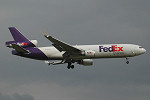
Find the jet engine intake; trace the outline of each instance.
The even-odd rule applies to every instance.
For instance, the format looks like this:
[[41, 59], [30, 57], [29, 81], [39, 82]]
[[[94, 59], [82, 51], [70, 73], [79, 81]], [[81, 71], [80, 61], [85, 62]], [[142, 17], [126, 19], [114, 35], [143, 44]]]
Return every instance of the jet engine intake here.
[[38, 41], [36, 40], [30, 40], [30, 42], [32, 42], [37, 48], [38, 44]]

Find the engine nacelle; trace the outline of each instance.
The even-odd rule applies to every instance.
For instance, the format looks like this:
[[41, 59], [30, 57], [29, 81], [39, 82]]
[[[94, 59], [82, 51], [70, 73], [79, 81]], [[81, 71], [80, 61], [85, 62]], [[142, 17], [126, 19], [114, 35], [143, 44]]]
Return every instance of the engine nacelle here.
[[93, 65], [93, 60], [91, 59], [83, 59], [79, 61], [79, 64], [86, 66], [89, 66]]
[[86, 50], [84, 53], [84, 55], [90, 57], [94, 57], [95, 55], [95, 51], [91, 50]]
[[36, 40], [30, 40], [30, 42], [32, 42], [37, 48], [38, 44], [38, 41]]

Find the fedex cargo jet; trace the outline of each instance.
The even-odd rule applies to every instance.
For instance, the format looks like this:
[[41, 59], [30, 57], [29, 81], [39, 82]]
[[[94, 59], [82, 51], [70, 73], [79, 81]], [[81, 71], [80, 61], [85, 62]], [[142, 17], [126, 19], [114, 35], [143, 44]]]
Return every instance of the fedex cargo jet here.
[[[91, 59], [106, 58], [126, 58], [126, 62], [128, 65], [129, 61], [128, 59], [131, 57], [137, 56], [145, 53], [146, 51], [144, 48], [138, 45], [130, 44], [107, 44], [89, 45], [71, 45], [61, 41], [49, 35], [47, 35], [44, 31], [43, 34], [49, 41], [51, 41], [53, 46], [47, 47], [37, 47], [37, 40], [29, 40], [14, 27], [10, 27], [9, 29], [14, 39], [14, 41], [10, 41], [6, 42], [6, 46], [14, 49], [13, 51], [12, 49], [12, 54], [15, 55], [28, 58], [39, 60], [44, 60], [46, 64], [50, 65], [54, 65], [67, 63], [68, 64], [67, 68], [69, 69], [72, 68], [73, 70], [74, 66], [73, 63], [75, 63], [80, 64], [85, 66], [89, 66], [93, 64], [93, 60]], [[60, 60], [57, 62], [50, 62], [47, 60]]]

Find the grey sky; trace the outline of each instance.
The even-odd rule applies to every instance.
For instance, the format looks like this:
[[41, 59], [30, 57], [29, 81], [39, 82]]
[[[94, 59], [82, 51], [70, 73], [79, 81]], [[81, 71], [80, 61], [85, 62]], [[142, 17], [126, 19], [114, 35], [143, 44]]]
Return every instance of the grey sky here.
[[[111, 100], [146, 100], [150, 100], [150, 66], [149, 46], [150, 28], [150, 0], [23, 0], [4, 0], [0, 2], [0, 28], [1, 32], [0, 41], [1, 52], [0, 53], [1, 57], [0, 62], [0, 100]], [[141, 45], [147, 50], [146, 54], [130, 59], [130, 64], [126, 66], [125, 59], [102, 59], [94, 60], [94, 65], [90, 67], [75, 65], [75, 70], [68, 70], [65, 65], [52, 66], [48, 67], [44, 62], [19, 57], [11, 55], [11, 49], [5, 47], [4, 43], [7, 41], [13, 40], [8, 29], [11, 26], [17, 27], [28, 39], [37, 39], [39, 43], [39, 46], [47, 46], [52, 44], [47, 39], [42, 36], [41, 31], [44, 30], [53, 36], [70, 44], [93, 44], [116, 43], [129, 43]]]

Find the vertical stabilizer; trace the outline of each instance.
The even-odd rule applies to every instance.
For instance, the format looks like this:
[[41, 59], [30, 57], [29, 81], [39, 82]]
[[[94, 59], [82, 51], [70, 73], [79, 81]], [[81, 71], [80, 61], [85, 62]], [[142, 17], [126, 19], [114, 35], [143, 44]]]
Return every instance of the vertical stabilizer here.
[[15, 41], [18, 42], [29, 41], [26, 37], [21, 34], [21, 32], [20, 32], [14, 27], [9, 27], [9, 29]]

